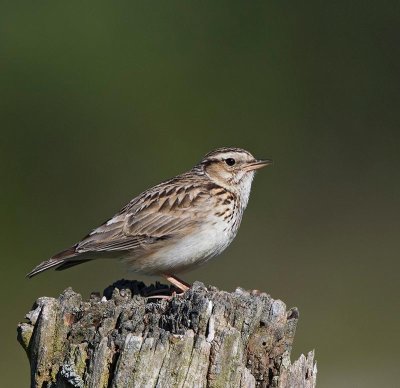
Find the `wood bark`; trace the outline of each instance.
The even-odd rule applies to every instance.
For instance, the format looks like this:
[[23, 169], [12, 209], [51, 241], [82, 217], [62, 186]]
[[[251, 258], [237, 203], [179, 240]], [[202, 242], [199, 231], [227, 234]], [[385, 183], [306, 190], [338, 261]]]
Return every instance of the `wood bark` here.
[[317, 371], [313, 351], [301, 357], [291, 365], [290, 357], [299, 311], [295, 308], [287, 310], [283, 301], [273, 299], [265, 293], [244, 291], [241, 287], [230, 293], [196, 282], [188, 292], [168, 300], [150, 298], [143, 296], [160, 292], [161, 285], [147, 287], [141, 282], [120, 280], [106, 289], [103, 296], [93, 293], [88, 301], [69, 288], [57, 298], [40, 297], [26, 317], [27, 321], [18, 325], [18, 340], [26, 351], [31, 365], [31, 387], [88, 387], [92, 388], [149, 387], [246, 387], [315, 388]]

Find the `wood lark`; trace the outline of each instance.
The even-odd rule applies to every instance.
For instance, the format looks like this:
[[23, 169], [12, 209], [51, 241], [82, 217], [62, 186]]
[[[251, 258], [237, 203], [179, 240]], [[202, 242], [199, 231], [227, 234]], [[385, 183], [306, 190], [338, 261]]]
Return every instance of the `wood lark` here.
[[31, 277], [50, 268], [61, 270], [99, 258], [121, 258], [126, 262], [131, 270], [142, 274], [163, 276], [182, 292], [186, 291], [190, 286], [174, 275], [196, 267], [222, 252], [233, 240], [237, 233], [245, 209], [248, 203], [252, 182], [256, 170], [271, 164], [272, 160], [256, 160], [249, 152], [239, 148], [219, 148], [207, 154], [200, 163], [196, 165], [189, 171], [157, 185], [145, 191], [132, 200], [109, 220], [94, 230], [75, 245], [55, 255], [32, 270], [27, 276]]

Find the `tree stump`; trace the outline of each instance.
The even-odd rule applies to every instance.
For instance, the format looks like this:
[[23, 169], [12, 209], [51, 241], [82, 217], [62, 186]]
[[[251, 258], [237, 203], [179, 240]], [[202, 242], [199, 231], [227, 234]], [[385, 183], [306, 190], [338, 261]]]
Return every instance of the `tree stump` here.
[[273, 299], [265, 293], [249, 292], [239, 288], [230, 293], [196, 282], [186, 294], [174, 296], [171, 300], [149, 298], [142, 296], [162, 292], [165, 286], [159, 285], [147, 287], [141, 282], [120, 280], [105, 290], [103, 297], [95, 293], [86, 301], [69, 287], [57, 298], [40, 297], [26, 317], [28, 321], [18, 325], [18, 340], [27, 352], [31, 367], [31, 387], [88, 387], [92, 388], [121, 387], [246, 387], [313, 388], [316, 383], [316, 368], [313, 351], [291, 364], [290, 355], [299, 312], [295, 307], [287, 311], [283, 301]]

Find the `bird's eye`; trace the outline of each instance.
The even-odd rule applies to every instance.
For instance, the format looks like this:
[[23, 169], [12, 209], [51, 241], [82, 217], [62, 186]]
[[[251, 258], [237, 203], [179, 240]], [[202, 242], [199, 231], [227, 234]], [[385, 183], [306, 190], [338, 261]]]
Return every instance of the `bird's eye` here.
[[235, 163], [235, 159], [231, 158], [227, 158], [225, 161], [228, 166], [233, 166]]

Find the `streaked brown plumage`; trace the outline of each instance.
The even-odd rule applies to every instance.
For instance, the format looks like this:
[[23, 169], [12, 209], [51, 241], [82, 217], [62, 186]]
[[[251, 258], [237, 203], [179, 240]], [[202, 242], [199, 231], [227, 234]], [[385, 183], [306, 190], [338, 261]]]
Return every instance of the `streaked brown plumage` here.
[[248, 201], [251, 185], [255, 170], [272, 163], [268, 160], [258, 161], [247, 151], [237, 148], [221, 148], [207, 154], [202, 161], [189, 171], [153, 187], [144, 192], [132, 200], [119, 212], [72, 247], [55, 255], [32, 270], [27, 276], [31, 277], [50, 268], [61, 270], [97, 258], [123, 258], [133, 271], [151, 275], [162, 275], [184, 291], [187, 287], [184, 282], [180, 282], [173, 274], [179, 273], [201, 264], [224, 250], [235, 237]]

